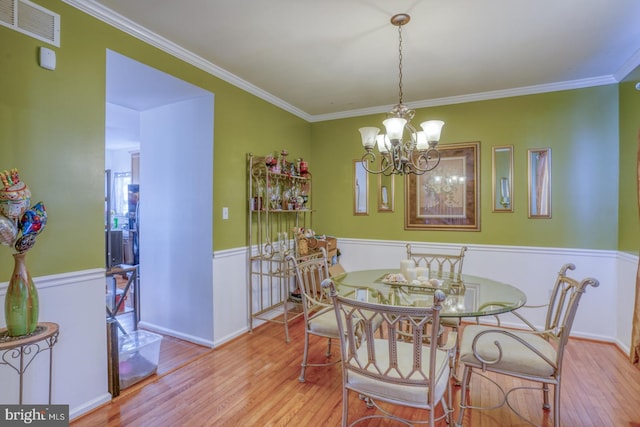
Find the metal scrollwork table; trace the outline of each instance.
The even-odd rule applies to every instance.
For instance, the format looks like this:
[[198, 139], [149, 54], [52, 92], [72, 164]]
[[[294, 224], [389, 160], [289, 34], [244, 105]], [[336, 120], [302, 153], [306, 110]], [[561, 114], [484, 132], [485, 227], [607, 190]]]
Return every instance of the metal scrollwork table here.
[[12, 337], [8, 335], [6, 328], [0, 329], [0, 365], [7, 365], [16, 371], [19, 376], [19, 404], [23, 404], [23, 377], [26, 371], [34, 359], [41, 353], [48, 350], [49, 352], [49, 375], [48, 404], [51, 404], [52, 384], [52, 375], [53, 347], [57, 342], [59, 331], [58, 323], [42, 322], [37, 325], [36, 330], [32, 333], [24, 336]]

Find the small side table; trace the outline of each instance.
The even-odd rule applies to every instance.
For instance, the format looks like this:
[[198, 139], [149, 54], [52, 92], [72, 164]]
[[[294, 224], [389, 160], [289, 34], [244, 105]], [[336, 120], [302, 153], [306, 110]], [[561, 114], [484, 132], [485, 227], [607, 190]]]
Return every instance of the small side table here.
[[49, 350], [49, 397], [48, 404], [51, 404], [52, 384], [52, 369], [53, 347], [57, 342], [59, 331], [58, 323], [42, 322], [37, 325], [36, 330], [32, 333], [24, 336], [16, 337], [10, 337], [7, 332], [6, 328], [0, 329], [0, 365], [7, 365], [14, 369], [19, 375], [19, 404], [23, 404], [23, 376], [29, 366], [39, 353]]

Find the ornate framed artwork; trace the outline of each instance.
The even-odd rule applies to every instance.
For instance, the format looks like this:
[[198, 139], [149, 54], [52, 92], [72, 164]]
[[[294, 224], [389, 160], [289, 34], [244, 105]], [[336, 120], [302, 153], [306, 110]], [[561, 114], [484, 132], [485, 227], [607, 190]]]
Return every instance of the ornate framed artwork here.
[[480, 231], [480, 194], [479, 179], [480, 175], [479, 142], [471, 142], [438, 146], [441, 158], [438, 166], [422, 175], [406, 175], [405, 180], [405, 230], [445, 230]]

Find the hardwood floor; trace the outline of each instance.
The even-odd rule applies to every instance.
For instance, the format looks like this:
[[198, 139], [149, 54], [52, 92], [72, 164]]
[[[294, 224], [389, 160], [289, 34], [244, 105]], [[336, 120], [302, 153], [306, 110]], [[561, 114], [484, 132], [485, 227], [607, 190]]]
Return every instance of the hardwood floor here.
[[[298, 383], [302, 350], [302, 325], [301, 320], [293, 322], [290, 329], [292, 341], [285, 344], [282, 325], [267, 324], [216, 349], [204, 352], [186, 365], [149, 378], [143, 385], [134, 386], [110, 403], [73, 421], [71, 427], [118, 426], [244, 426], [339, 426], [341, 422], [342, 397], [340, 364], [321, 368], [307, 368], [306, 383]], [[562, 427], [640, 427], [640, 371], [629, 363], [626, 355], [611, 344], [571, 339], [565, 355], [562, 395]], [[490, 411], [466, 410], [464, 427], [530, 426], [505, 407]], [[514, 397], [515, 406], [535, 423], [545, 427], [551, 426], [552, 413], [542, 411], [542, 392], [528, 391]], [[496, 395], [491, 386], [472, 379], [470, 397], [474, 406], [495, 403]], [[350, 410], [355, 415], [371, 411], [353, 394], [350, 398]], [[326, 341], [312, 338], [310, 356], [323, 357]], [[358, 424], [362, 426], [390, 426], [398, 424], [377, 420]], [[461, 387], [454, 387], [454, 405], [456, 416]], [[499, 379], [500, 384], [514, 385], [517, 380]], [[416, 411], [404, 410], [403, 415], [411, 415]], [[336, 358], [339, 349], [334, 347]]]

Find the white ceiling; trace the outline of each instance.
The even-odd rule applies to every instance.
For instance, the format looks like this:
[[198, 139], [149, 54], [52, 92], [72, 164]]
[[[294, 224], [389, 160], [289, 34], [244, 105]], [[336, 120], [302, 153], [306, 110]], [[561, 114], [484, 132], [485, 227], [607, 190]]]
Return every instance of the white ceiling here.
[[310, 121], [384, 111], [398, 100], [398, 30], [388, 22], [393, 14], [404, 12], [411, 14], [411, 22], [403, 28], [403, 64], [404, 100], [411, 108], [613, 83], [639, 75], [632, 72], [640, 63], [640, 1], [634, 0], [264, 0], [64, 0], [69, 3], [221, 77]]

